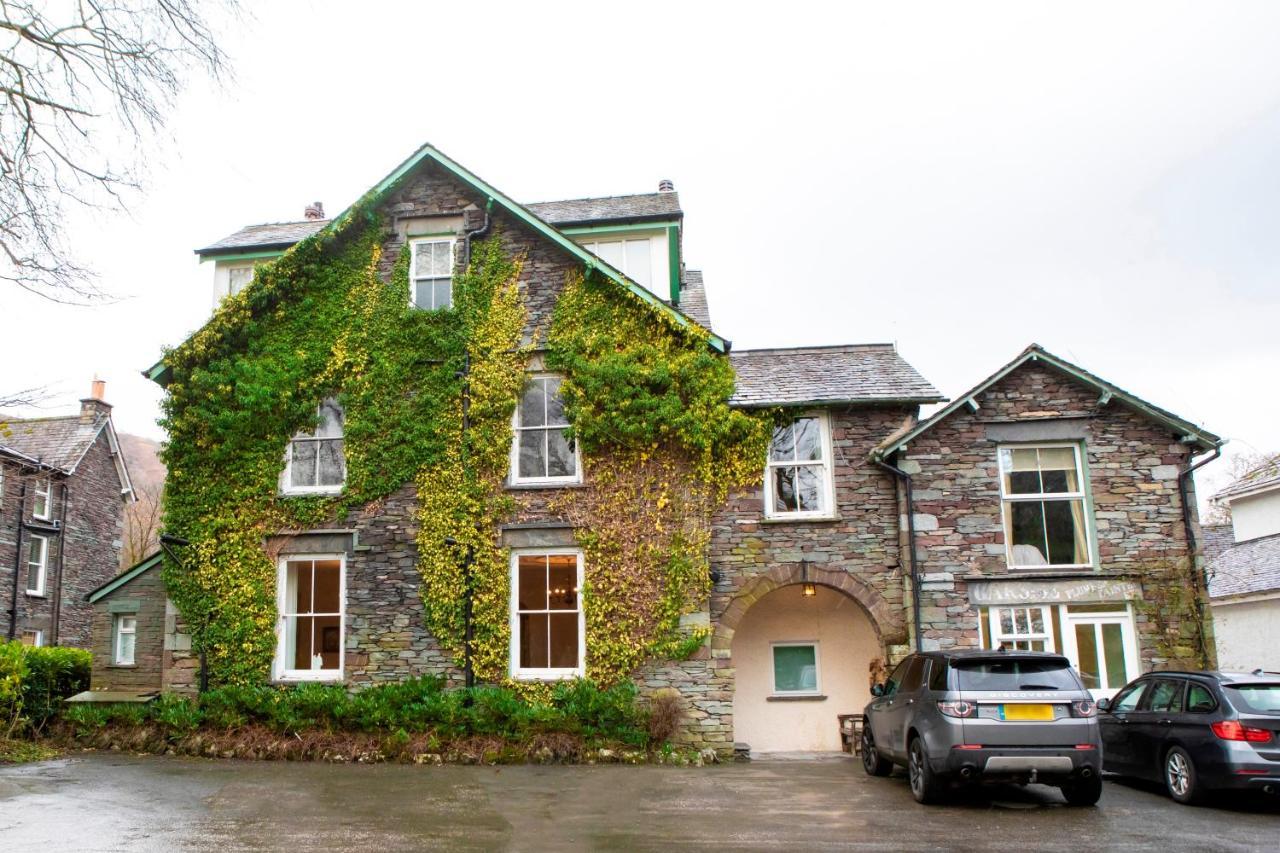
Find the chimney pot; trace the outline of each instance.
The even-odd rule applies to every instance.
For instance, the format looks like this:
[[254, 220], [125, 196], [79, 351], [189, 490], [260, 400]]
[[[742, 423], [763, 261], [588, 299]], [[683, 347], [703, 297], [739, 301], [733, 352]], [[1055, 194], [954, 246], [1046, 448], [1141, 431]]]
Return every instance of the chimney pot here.
[[658, 186], [659, 192], [674, 192], [674, 185], [672, 181], [668, 179], [661, 179]]
[[304, 215], [307, 220], [321, 220], [325, 218], [322, 202], [317, 201], [305, 208]]
[[105, 381], [95, 377], [92, 381], [91, 388], [90, 399], [100, 401], [104, 401], [105, 395]]
[[94, 422], [98, 417], [111, 414], [112, 406], [105, 402], [105, 381], [95, 377], [92, 381], [90, 395], [80, 401], [81, 405], [80, 420], [85, 423]]

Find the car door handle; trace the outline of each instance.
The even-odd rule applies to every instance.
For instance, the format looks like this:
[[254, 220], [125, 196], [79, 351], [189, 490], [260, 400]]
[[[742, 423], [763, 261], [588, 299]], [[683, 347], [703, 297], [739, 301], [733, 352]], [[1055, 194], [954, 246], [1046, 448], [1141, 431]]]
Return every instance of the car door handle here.
[[907, 705], [911, 705], [914, 703], [914, 699], [909, 699], [904, 703]]
[[1173, 722], [1169, 719], [1159, 719], [1159, 725], [1164, 726], [1171, 726]]

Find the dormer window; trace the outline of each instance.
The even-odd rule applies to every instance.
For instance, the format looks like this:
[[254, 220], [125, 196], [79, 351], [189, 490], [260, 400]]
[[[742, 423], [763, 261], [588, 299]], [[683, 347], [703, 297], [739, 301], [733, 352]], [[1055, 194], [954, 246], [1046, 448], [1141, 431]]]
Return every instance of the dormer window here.
[[625, 239], [584, 241], [580, 244], [634, 281], [648, 290], [653, 291], [652, 250], [650, 237]]
[[410, 303], [412, 307], [425, 310], [449, 309], [452, 305], [452, 283], [454, 264], [454, 241], [451, 237], [411, 240], [410, 283]]
[[241, 291], [252, 282], [255, 272], [255, 264], [243, 264], [245, 265], [232, 266], [228, 268], [228, 293], [233, 296]]
[[300, 432], [291, 440], [287, 451], [285, 468], [281, 476], [280, 487], [281, 494], [338, 494], [345, 483], [345, 465], [343, 441], [343, 412], [336, 400], [326, 399], [318, 408], [318, 425], [314, 432]]

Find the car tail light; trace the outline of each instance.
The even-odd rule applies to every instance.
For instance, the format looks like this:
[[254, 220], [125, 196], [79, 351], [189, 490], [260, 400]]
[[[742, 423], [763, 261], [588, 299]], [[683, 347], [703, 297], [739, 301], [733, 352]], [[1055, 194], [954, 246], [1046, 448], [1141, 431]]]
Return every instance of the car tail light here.
[[984, 746], [980, 744], [960, 744], [953, 746], [953, 749], [958, 750], [980, 750], [984, 748]]
[[1091, 744], [1076, 744], [1074, 747], [1075, 750], [1082, 751], [1092, 750], [1095, 749], [1095, 745]]
[[1270, 742], [1273, 734], [1267, 730], [1242, 725], [1238, 720], [1223, 720], [1211, 724], [1211, 728], [1215, 735], [1221, 739], [1231, 741], [1244, 741], [1258, 743]]
[[937, 704], [941, 713], [947, 716], [961, 718], [973, 717], [976, 712], [976, 706], [972, 703], [963, 700], [959, 701], [939, 701]]
[[1091, 700], [1076, 700], [1071, 703], [1071, 711], [1073, 716], [1086, 718], [1095, 716], [1096, 712], [1096, 704]]

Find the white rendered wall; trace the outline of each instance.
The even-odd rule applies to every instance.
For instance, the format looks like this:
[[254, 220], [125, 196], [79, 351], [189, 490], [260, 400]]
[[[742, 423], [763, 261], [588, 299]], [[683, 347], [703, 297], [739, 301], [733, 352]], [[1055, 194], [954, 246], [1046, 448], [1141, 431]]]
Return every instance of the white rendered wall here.
[[1280, 533], [1280, 488], [1271, 491], [1232, 500], [1230, 506], [1234, 537], [1236, 542], [1240, 542], [1265, 536]]
[[[870, 697], [869, 664], [882, 650], [867, 615], [850, 597], [820, 585], [814, 598], [805, 598], [798, 584], [778, 589], [753, 604], [735, 631], [732, 648], [736, 679], [734, 699], [734, 741], [749, 743], [752, 752], [837, 751], [841, 749], [837, 714], [862, 713]], [[773, 689], [772, 642], [818, 642], [819, 689], [826, 699], [799, 701], [768, 701]]]
[[1219, 666], [1224, 671], [1251, 671], [1256, 668], [1272, 671], [1280, 671], [1280, 594], [1232, 603], [1212, 602], [1211, 607]]

